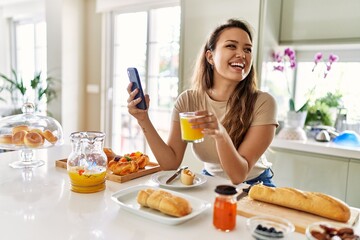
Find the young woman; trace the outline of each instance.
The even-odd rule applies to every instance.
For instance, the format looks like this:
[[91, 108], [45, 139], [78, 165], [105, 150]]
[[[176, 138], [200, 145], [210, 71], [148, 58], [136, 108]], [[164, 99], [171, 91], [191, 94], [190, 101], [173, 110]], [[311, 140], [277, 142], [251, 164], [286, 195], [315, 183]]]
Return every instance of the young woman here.
[[[253, 64], [252, 37], [250, 29], [246, 22], [234, 19], [230, 19], [224, 24], [217, 27], [210, 36], [202, 50], [195, 68], [193, 79], [193, 88], [185, 91], [179, 95], [173, 110], [171, 128], [167, 143], [163, 141], [155, 129], [149, 118], [147, 110], [141, 110], [135, 107], [141, 100], [140, 98], [134, 99], [138, 89], [131, 92], [131, 83], [127, 89], [129, 94], [128, 103], [128, 112], [136, 118], [142, 130], [154, 155], [164, 170], [177, 169], [181, 164], [187, 143], [182, 140], [179, 119], [179, 113], [193, 111], [200, 117], [192, 120], [193, 128], [202, 128], [205, 138], [203, 142], [193, 144], [193, 150], [195, 154], [204, 164], [203, 172], [208, 175], [227, 178], [235, 185], [244, 182], [251, 184], [261, 179], [265, 185], [273, 186], [271, 164], [266, 159], [264, 153], [274, 138], [275, 130], [278, 125], [276, 118], [277, 114], [276, 102], [272, 96], [257, 89], [256, 84], [256, 76]], [[150, 101], [149, 96], [145, 95], [145, 99], [148, 107]]]

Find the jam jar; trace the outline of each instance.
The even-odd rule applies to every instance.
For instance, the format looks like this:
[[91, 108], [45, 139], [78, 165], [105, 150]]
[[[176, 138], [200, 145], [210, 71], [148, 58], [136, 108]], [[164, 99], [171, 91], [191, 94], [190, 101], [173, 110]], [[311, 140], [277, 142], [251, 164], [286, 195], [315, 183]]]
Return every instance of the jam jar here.
[[220, 185], [216, 187], [215, 191], [217, 195], [215, 199], [213, 213], [213, 224], [216, 229], [223, 231], [228, 232], [234, 229], [236, 225], [236, 213], [237, 209], [236, 198], [237, 192], [235, 187], [227, 185]]
[[70, 179], [72, 191], [82, 193], [91, 193], [101, 191], [106, 188], [105, 182], [107, 169], [107, 157], [103, 150], [105, 135], [103, 132], [87, 131], [89, 132], [75, 132], [70, 135], [70, 140], [72, 147], [72, 151], [69, 156], [67, 162], [67, 169]]

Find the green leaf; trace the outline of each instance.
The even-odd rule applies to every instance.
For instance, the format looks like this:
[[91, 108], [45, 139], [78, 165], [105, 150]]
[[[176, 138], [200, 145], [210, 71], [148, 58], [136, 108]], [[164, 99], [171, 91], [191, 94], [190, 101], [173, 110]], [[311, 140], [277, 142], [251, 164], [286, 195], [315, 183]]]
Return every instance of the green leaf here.
[[293, 99], [291, 97], [289, 100], [289, 106], [290, 110], [289, 108], [290, 111], [295, 111], [295, 103]]
[[30, 84], [32, 88], [32, 89], [36, 89], [38, 86], [41, 80], [40, 81], [41, 73], [40, 71], [37, 75], [36, 73], [34, 77], [31, 81]]
[[17, 74], [15, 70], [13, 69], [12, 68], [12, 73], [14, 77], [14, 79], [11, 79], [3, 74], [0, 74], [0, 77], [6, 81], [6, 82], [10, 83], [10, 87], [6, 89], [8, 89], [11, 92], [15, 89], [19, 90], [22, 96], [24, 96], [26, 92], [27, 89], [26, 88], [24, 85], [23, 79], [21, 78], [19, 79]]

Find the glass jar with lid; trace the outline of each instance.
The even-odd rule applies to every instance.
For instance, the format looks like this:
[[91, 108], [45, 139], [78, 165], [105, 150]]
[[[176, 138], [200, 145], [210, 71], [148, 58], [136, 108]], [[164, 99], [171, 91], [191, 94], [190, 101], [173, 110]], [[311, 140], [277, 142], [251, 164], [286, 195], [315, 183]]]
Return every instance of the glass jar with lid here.
[[42, 166], [45, 162], [42, 160], [34, 159], [34, 150], [38, 149], [47, 148], [63, 144], [63, 133], [62, 128], [58, 121], [51, 117], [39, 115], [35, 113], [35, 109], [33, 103], [25, 103], [22, 107], [22, 114], [13, 115], [0, 119], [0, 149], [13, 150], [19, 150], [20, 160], [9, 164], [14, 168], [30, 168]]
[[234, 229], [236, 225], [236, 214], [237, 208], [236, 199], [237, 191], [235, 187], [228, 185], [218, 185], [215, 190], [216, 194], [216, 198], [214, 203], [213, 216], [213, 224], [216, 229], [223, 231], [228, 232]]

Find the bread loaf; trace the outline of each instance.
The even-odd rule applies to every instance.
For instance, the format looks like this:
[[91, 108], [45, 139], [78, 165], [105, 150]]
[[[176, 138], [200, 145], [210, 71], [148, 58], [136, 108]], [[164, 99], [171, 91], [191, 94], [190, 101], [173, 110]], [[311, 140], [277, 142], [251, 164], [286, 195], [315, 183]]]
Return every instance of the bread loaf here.
[[249, 196], [253, 199], [290, 208], [299, 210], [310, 213], [327, 218], [342, 222], [347, 222], [350, 218], [350, 209], [348, 205], [340, 200], [325, 194], [316, 192], [307, 192], [292, 188], [281, 187], [277, 188], [269, 187], [262, 185], [253, 185], [249, 192]]
[[174, 195], [164, 190], [145, 189], [138, 192], [137, 198], [137, 202], [142, 206], [151, 208], [172, 216], [179, 217], [185, 216], [191, 213], [192, 209], [190, 203], [185, 199]]

